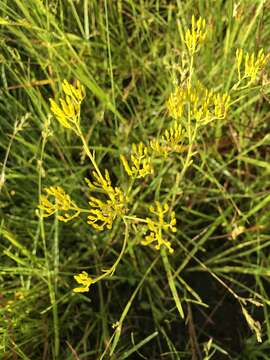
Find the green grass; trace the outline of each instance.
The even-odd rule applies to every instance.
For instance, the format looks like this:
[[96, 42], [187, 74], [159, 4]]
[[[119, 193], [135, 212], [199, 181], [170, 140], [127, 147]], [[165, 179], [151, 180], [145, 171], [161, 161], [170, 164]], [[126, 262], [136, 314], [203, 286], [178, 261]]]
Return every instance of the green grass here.
[[[239, 100], [230, 107], [227, 118], [201, 128], [195, 140], [193, 163], [183, 172], [186, 152], [154, 162], [155, 174], [133, 183], [133, 203], [128, 205], [132, 216], [148, 217], [148, 205], [156, 201], [172, 203], [177, 219], [177, 231], [171, 239], [173, 254], [140, 245], [144, 230], [134, 231], [134, 224], [130, 224], [126, 249], [113, 275], [91, 286], [89, 293], [76, 294], [71, 291], [76, 285], [73, 276], [84, 270], [96, 277], [112, 266], [121, 252], [126, 230], [122, 222], [116, 221], [112, 229], [99, 232], [90, 227], [84, 216], [64, 224], [55, 217], [44, 219], [38, 216], [37, 209], [39, 198], [46, 186], [62, 186], [81, 207], [87, 208], [89, 192], [83, 178], [91, 176], [93, 168], [78, 137], [60, 125], [50, 111], [48, 98], [61, 98], [61, 82], [65, 79], [72, 83], [77, 79], [86, 87], [86, 97], [82, 105], [81, 128], [101, 170], [108, 169], [114, 184], [127, 190], [129, 181], [119, 158], [121, 154], [127, 155], [132, 143], [147, 143], [168, 128], [171, 122], [166, 109], [166, 102], [174, 87], [185, 47], [181, 40], [190, 23], [192, 15], [205, 17], [208, 29], [208, 37], [195, 58], [195, 76], [207, 87], [220, 92], [228, 91], [236, 81], [235, 51], [238, 47], [251, 52], [264, 48], [269, 53], [270, 19], [269, 4], [263, 0], [221, 1], [134, 1], [0, 0], [0, 129], [1, 133], [0, 208], [0, 289], [0, 359], [118, 359], [199, 359], [269, 359], [270, 348], [269, 283], [270, 226], [269, 103], [269, 62], [256, 83], [247, 90], [239, 91]], [[257, 321], [261, 324], [262, 343], [257, 342], [255, 330], [259, 327]], [[243, 232], [233, 240], [232, 231], [243, 226]]]

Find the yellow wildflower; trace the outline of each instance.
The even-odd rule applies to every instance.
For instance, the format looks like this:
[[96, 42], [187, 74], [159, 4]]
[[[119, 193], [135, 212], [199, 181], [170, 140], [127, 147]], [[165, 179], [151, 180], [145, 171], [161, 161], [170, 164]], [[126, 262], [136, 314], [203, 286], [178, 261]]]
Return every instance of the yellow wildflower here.
[[73, 291], [73, 292], [78, 293], [84, 292], [88, 292], [89, 290], [90, 285], [94, 283], [96, 281], [89, 276], [87, 272], [84, 271], [78, 275], [74, 275], [74, 279], [78, 282], [76, 283], [80, 284], [84, 286], [74, 288]]
[[114, 221], [116, 217], [120, 217], [126, 213], [127, 209], [126, 204], [127, 204], [127, 200], [124, 194], [120, 188], [112, 186], [108, 170], [105, 170], [105, 177], [101, 176], [95, 172], [93, 172], [93, 176], [95, 179], [92, 183], [89, 179], [85, 179], [88, 185], [92, 190], [97, 191], [102, 191], [107, 198], [105, 201], [103, 201], [95, 197], [91, 196], [89, 203], [91, 209], [89, 210], [88, 223], [98, 230], [104, 230], [105, 227], [111, 229]]
[[64, 80], [62, 83], [62, 87], [65, 94], [73, 99], [73, 101], [77, 103], [81, 103], [85, 96], [85, 90], [84, 88], [78, 80], [77, 79], [76, 86], [77, 86], [76, 88], [72, 85], [67, 82], [67, 80]]
[[62, 126], [72, 129], [76, 131], [79, 124], [80, 118], [80, 109], [81, 103], [85, 96], [84, 87], [77, 80], [77, 88], [67, 82], [67, 80], [63, 80], [62, 87], [65, 94], [65, 98], [60, 98], [60, 107], [53, 99], [49, 99], [51, 106], [51, 110], [54, 114]]
[[203, 43], [206, 37], [207, 32], [206, 27], [206, 20], [200, 17], [196, 22], [193, 14], [192, 19], [191, 29], [188, 29], [185, 34], [184, 41], [187, 47], [188, 51], [191, 56], [193, 56], [198, 50], [199, 45]]
[[220, 94], [206, 88], [199, 82], [192, 86], [177, 86], [167, 102], [167, 108], [170, 116], [178, 120], [182, 116], [188, 117], [189, 116], [197, 121], [201, 125], [205, 125], [216, 119], [224, 119], [227, 113], [230, 103], [230, 96], [226, 93]]
[[[248, 52], [244, 54], [242, 49], [237, 49], [236, 54], [236, 59], [238, 75], [238, 83], [245, 79], [250, 79], [250, 82], [254, 82], [256, 79], [260, 71], [262, 70], [268, 59], [268, 58], [269, 57], [264, 54], [264, 50], [262, 48], [258, 53], [256, 57], [254, 52], [249, 54]], [[243, 65], [242, 67], [243, 61], [244, 58], [244, 66]], [[243, 66], [244, 67], [244, 71], [242, 70]]]
[[134, 144], [132, 144], [132, 149], [131, 160], [132, 166], [130, 166], [124, 155], [121, 155], [120, 158], [123, 164], [125, 170], [129, 176], [136, 178], [141, 178], [153, 173], [153, 169], [151, 161], [151, 159], [148, 155], [148, 149], [141, 141], [138, 145]]
[[[57, 215], [57, 218], [61, 221], [67, 222], [76, 217], [80, 214], [80, 210], [77, 206], [74, 201], [72, 201], [69, 195], [65, 193], [62, 187], [59, 186], [55, 187], [51, 186], [51, 187], [43, 189], [47, 192], [47, 196], [41, 194], [40, 201], [40, 205], [37, 207], [45, 212], [41, 215], [44, 217], [48, 217], [58, 211], [65, 211], [64, 215]], [[48, 196], [52, 196], [55, 198], [55, 202], [53, 204], [48, 198]], [[68, 213], [68, 211], [73, 211], [73, 214]]]
[[166, 105], [170, 116], [174, 118], [175, 119], [180, 119], [184, 112], [184, 107], [186, 102], [187, 96], [185, 87], [177, 86], [173, 92], [170, 95]]
[[163, 135], [162, 135], [161, 139], [154, 139], [150, 141], [150, 146], [154, 152], [160, 155], [167, 157], [169, 153], [174, 152], [181, 152], [183, 148], [182, 145], [185, 135], [185, 131], [183, 127], [175, 121], [172, 126], [168, 129], [165, 130]]
[[[213, 94], [213, 111], [212, 113], [216, 119], [222, 119], [226, 117], [230, 104], [230, 96], [226, 93], [224, 94]], [[212, 121], [211, 116], [208, 122]]]
[[[155, 206], [151, 206], [149, 209], [151, 213], [155, 215], [155, 219], [146, 218], [148, 231], [151, 233], [144, 238], [141, 243], [146, 246], [152, 244], [153, 242], [157, 242], [155, 247], [158, 251], [161, 247], [163, 245], [168, 248], [169, 252], [173, 254], [174, 250], [171, 246], [170, 241], [163, 237], [163, 232], [173, 231], [173, 233], [177, 231], [176, 226], [175, 228], [176, 223], [175, 212], [171, 211], [168, 215], [169, 209], [168, 203], [163, 206], [158, 202], [156, 201]], [[167, 220], [164, 218], [167, 213]]]

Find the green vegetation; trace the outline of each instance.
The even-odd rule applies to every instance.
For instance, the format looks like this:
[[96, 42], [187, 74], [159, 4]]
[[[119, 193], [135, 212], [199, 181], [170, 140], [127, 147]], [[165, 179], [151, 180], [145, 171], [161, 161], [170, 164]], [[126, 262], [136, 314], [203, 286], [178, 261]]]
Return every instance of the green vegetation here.
[[269, 281], [270, 231], [269, 98], [269, 67], [270, 7], [266, 0], [175, 1], [19, 0], [0, 0], [0, 70], [1, 88], [0, 105], [1, 157], [0, 188], [1, 240], [0, 349], [1, 359], [46, 360], [123, 359], [190, 359], [194, 360], [223, 359], [269, 359], [270, 350]]

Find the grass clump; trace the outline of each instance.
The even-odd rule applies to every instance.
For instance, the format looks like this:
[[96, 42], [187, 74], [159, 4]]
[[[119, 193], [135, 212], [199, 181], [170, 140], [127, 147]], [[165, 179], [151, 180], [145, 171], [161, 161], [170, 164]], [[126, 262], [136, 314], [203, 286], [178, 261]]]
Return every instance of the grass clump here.
[[0, 351], [3, 358], [36, 359], [166, 359], [250, 359], [267, 358], [269, 351], [269, 224], [269, 131], [267, 123], [269, 103], [268, 57], [269, 17], [265, 2], [216, 2], [210, 6], [207, 1], [166, 4], [162, 2], [102, 2], [85, 0], [80, 2], [17, 0], [12, 3], [2, 0], [0, 4], [1, 68], [2, 87], [0, 100], [2, 167], [0, 180], [1, 198], [1, 338]]

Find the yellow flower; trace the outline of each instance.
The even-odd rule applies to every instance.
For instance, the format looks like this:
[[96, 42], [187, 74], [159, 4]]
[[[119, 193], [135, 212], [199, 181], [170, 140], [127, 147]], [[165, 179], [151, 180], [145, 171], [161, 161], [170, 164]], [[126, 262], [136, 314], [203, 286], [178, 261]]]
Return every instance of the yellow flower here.
[[60, 98], [60, 107], [53, 99], [49, 99], [51, 106], [51, 110], [54, 114], [61, 125], [67, 128], [72, 129], [76, 131], [79, 124], [80, 118], [80, 109], [81, 103], [85, 96], [84, 87], [77, 80], [77, 88], [67, 82], [67, 80], [63, 80], [62, 87], [65, 94], [65, 98]]
[[148, 149], [141, 141], [138, 145], [134, 144], [132, 144], [132, 153], [130, 158], [132, 165], [130, 166], [124, 155], [121, 155], [120, 158], [123, 164], [125, 170], [129, 176], [136, 178], [141, 178], [153, 173], [153, 169], [151, 161], [151, 159], [148, 155]]
[[167, 157], [169, 153], [176, 152], [180, 152], [184, 149], [183, 148], [182, 144], [185, 137], [185, 131], [181, 125], [176, 122], [174, 122], [172, 126], [168, 129], [165, 130], [163, 135], [162, 135], [161, 139], [155, 139], [150, 141], [150, 146], [154, 152], [165, 157]]
[[[51, 187], [43, 189], [47, 192], [47, 196], [41, 194], [40, 201], [40, 205], [37, 207], [45, 212], [41, 215], [44, 217], [48, 217], [58, 211], [65, 211], [64, 215], [57, 215], [57, 218], [61, 221], [67, 222], [76, 217], [80, 214], [80, 210], [77, 206], [74, 201], [72, 201], [69, 195], [65, 193], [62, 187], [58, 186], [55, 187], [51, 186]], [[52, 203], [48, 198], [48, 196], [53, 196], [56, 202]], [[68, 211], [76, 211], [72, 214], [68, 213]]]
[[[264, 50], [262, 48], [258, 53], [256, 57], [254, 52], [249, 54], [248, 52], [244, 54], [242, 49], [237, 49], [236, 54], [236, 59], [238, 75], [238, 82], [240, 82], [245, 79], [250, 79], [250, 82], [254, 82], [256, 79], [260, 71], [262, 70], [268, 59], [268, 58], [269, 57], [264, 54]], [[243, 63], [243, 58], [244, 60], [244, 65], [242, 65]], [[242, 71], [243, 69], [242, 68], [244, 67], [244, 71]]]
[[175, 119], [180, 119], [184, 112], [184, 107], [186, 103], [187, 97], [187, 92], [185, 87], [177, 86], [173, 92], [170, 95], [166, 105], [170, 116], [174, 118]]
[[88, 223], [96, 229], [102, 231], [105, 227], [110, 230], [114, 221], [117, 217], [120, 217], [126, 213], [127, 209], [126, 205], [127, 203], [127, 199], [121, 189], [117, 187], [112, 186], [108, 170], [105, 170], [105, 177], [101, 176], [95, 172], [93, 172], [93, 176], [95, 180], [92, 183], [89, 179], [85, 179], [89, 187], [93, 190], [98, 192], [102, 191], [107, 198], [105, 201], [103, 201], [95, 197], [91, 196], [89, 203], [91, 209], [89, 210]]
[[171, 246], [171, 242], [164, 237], [163, 233], [170, 231], [174, 233], [177, 231], [176, 227], [176, 223], [175, 212], [171, 211], [168, 215], [169, 209], [168, 203], [163, 206], [158, 202], [156, 201], [155, 206], [151, 206], [149, 209], [151, 213], [155, 215], [155, 219], [146, 218], [147, 224], [147, 229], [150, 233], [144, 239], [141, 243], [146, 246], [156, 242], [155, 249], [159, 250], [163, 244], [168, 249], [171, 254], [175, 251]]
[[89, 290], [90, 285], [94, 283], [96, 281], [89, 276], [87, 272], [84, 271], [78, 275], [74, 275], [74, 279], [78, 282], [76, 283], [80, 284], [84, 286], [74, 288], [73, 291], [73, 292], [78, 293], [84, 292], [88, 292]]
[[189, 116], [197, 121], [201, 125], [205, 125], [216, 119], [222, 119], [226, 117], [230, 104], [230, 97], [227, 93], [221, 94], [215, 92], [204, 87], [200, 82], [196, 82], [195, 85], [183, 86], [178, 86], [170, 96], [167, 102], [167, 107], [169, 115], [177, 120], [183, 116], [187, 117]]
[[67, 82], [67, 80], [64, 80], [62, 83], [62, 87], [64, 92], [66, 95], [71, 97], [74, 101], [74, 102], [81, 103], [85, 96], [85, 90], [84, 88], [78, 80], [77, 80], [76, 84], [76, 88], [72, 85]]
[[203, 43], [206, 37], [207, 32], [206, 27], [206, 20], [200, 17], [196, 22], [193, 14], [192, 18], [192, 22], [191, 29], [188, 29], [185, 34], [184, 41], [187, 47], [188, 51], [191, 56], [193, 56], [198, 50], [199, 45]]

